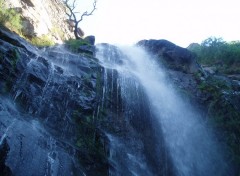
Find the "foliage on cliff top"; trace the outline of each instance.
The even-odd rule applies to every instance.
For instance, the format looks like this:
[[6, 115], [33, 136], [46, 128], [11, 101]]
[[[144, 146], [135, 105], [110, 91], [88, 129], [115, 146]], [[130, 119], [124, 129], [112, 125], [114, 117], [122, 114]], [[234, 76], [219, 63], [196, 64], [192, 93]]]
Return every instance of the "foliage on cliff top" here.
[[227, 73], [231, 74], [236, 73], [240, 73], [240, 41], [226, 42], [221, 38], [211, 37], [202, 42], [201, 45], [193, 45], [195, 46], [188, 48], [192, 51], [197, 55], [198, 61], [201, 64], [209, 66], [213, 66], [217, 67], [218, 71], [223, 73]]
[[46, 35], [39, 37], [28, 38], [28, 37], [22, 35], [22, 23], [21, 16], [16, 10], [11, 8], [7, 8], [7, 7], [4, 0], [0, 0], [0, 26], [4, 26], [12, 31], [13, 31], [27, 40], [32, 44], [39, 47], [47, 46], [51, 46], [54, 45], [54, 42]]
[[20, 14], [17, 13], [15, 9], [7, 8], [5, 4], [5, 2], [4, 0], [0, 0], [0, 26], [4, 26], [19, 34], [20, 32], [22, 27], [22, 23]]

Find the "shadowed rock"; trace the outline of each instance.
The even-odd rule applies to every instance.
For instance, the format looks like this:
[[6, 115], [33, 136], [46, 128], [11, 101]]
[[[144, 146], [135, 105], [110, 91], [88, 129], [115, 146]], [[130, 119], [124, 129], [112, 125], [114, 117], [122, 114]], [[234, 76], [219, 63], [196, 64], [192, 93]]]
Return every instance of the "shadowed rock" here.
[[0, 170], [1, 174], [0, 175], [3, 176], [12, 176], [12, 174], [10, 169], [6, 164], [5, 166], [5, 161], [6, 161], [9, 150], [9, 146], [7, 142], [6, 137], [1, 144], [0, 147]]
[[157, 56], [164, 65], [169, 68], [189, 73], [193, 73], [199, 71], [200, 67], [196, 61], [195, 55], [193, 53], [186, 49], [178, 46], [166, 40], [156, 40], [152, 39], [150, 40], [142, 40], [137, 43], [137, 45], [144, 47], [146, 50], [155, 56]]

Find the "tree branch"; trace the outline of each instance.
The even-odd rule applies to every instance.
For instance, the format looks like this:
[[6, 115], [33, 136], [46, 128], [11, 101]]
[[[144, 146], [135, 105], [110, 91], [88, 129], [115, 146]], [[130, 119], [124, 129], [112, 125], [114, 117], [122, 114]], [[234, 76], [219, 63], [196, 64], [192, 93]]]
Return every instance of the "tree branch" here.
[[96, 4], [97, 0], [94, 0], [93, 7], [92, 11], [89, 13], [86, 11], [82, 14], [80, 20], [79, 18], [78, 23], [83, 20], [84, 15], [85, 16], [89, 16], [93, 14], [93, 13], [96, 9]]
[[[69, 22], [72, 21], [75, 23], [74, 32], [74, 34], [76, 38], [80, 38], [79, 35], [81, 36], [81, 34], [79, 34], [80, 29], [78, 29], [78, 23], [82, 21], [84, 16], [89, 16], [93, 14], [93, 13], [96, 9], [97, 0], [94, 0], [93, 4], [93, 8], [92, 8], [91, 12], [86, 11], [83, 13], [82, 14], [79, 20], [77, 20], [76, 14], [80, 12], [74, 12], [74, 10], [76, 7], [76, 0], [73, 0], [72, 5], [71, 7], [69, 4], [69, 0], [63, 0], [63, 4], [64, 3], [66, 7], [66, 11], [65, 12], [69, 19]], [[82, 31], [81, 33], [83, 33]]]

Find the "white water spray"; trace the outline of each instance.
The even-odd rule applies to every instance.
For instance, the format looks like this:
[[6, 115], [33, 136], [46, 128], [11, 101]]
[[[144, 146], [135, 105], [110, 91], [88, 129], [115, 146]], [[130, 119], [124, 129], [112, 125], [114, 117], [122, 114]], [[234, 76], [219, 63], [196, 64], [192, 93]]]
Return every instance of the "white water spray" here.
[[[210, 131], [206, 126], [198, 113], [188, 104], [178, 96], [174, 90], [174, 88], [167, 80], [166, 74], [156, 61], [154, 61], [152, 57], [142, 49], [137, 47], [121, 47], [121, 52], [124, 53], [125, 57], [120, 59], [124, 62], [119, 65], [115, 63], [112, 66], [108, 59], [102, 62], [105, 67], [111, 67], [118, 70], [119, 74], [123, 75], [126, 77], [133, 77], [138, 80], [143, 87], [149, 99], [151, 110], [157, 119], [159, 128], [161, 128], [166, 146], [171, 158], [176, 171], [176, 175], [193, 176], [191, 175], [198, 176], [226, 175], [226, 164], [222, 156], [221, 152]], [[126, 84], [121, 86], [126, 88]], [[161, 157], [160, 155], [155, 157]]]

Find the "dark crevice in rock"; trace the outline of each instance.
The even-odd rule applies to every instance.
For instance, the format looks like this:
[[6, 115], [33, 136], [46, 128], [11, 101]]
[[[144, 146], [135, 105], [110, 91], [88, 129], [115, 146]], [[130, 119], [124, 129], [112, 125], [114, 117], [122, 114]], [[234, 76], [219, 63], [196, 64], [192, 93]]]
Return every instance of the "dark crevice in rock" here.
[[10, 149], [6, 139], [5, 137], [2, 142], [1, 140], [0, 149], [0, 173], [1, 171], [0, 175], [3, 176], [11, 176], [13, 175], [10, 168], [5, 164], [7, 157], [8, 153]]

